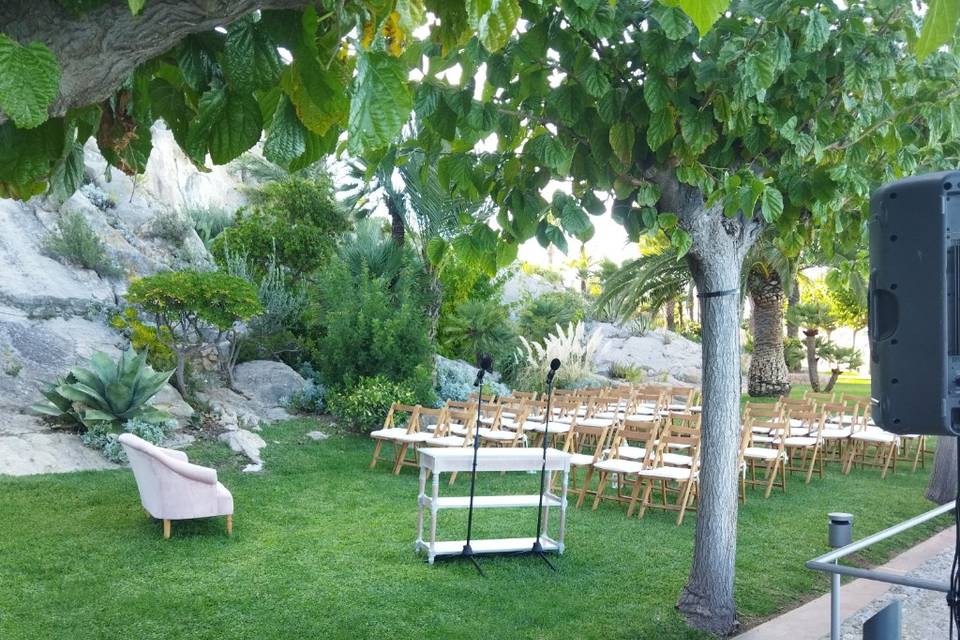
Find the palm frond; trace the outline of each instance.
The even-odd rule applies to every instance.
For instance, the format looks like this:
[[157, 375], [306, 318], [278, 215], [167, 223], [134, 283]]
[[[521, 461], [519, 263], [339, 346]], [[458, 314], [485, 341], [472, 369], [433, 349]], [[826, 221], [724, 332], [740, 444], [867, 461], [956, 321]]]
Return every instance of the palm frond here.
[[597, 305], [606, 308], [610, 316], [622, 321], [629, 320], [643, 307], [656, 311], [669, 301], [685, 295], [686, 289], [692, 277], [686, 260], [678, 259], [675, 252], [670, 251], [662, 253], [647, 255], [627, 262], [616, 272], [610, 275], [605, 282], [603, 291], [597, 301]]

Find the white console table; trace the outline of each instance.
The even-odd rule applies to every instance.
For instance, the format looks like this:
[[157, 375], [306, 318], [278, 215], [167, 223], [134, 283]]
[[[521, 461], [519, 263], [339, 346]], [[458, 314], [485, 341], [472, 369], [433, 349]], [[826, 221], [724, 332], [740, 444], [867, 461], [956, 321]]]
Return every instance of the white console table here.
[[[438, 512], [442, 509], [465, 509], [469, 507], [469, 496], [443, 497], [439, 496], [440, 476], [444, 473], [472, 471], [473, 448], [423, 448], [419, 450], [420, 466], [419, 500], [416, 551], [426, 550], [429, 564], [438, 556], [459, 555], [467, 540], [437, 541], [436, 536]], [[546, 453], [546, 469], [548, 473], [543, 496], [543, 514], [540, 540], [544, 551], [563, 552], [570, 454], [549, 448]], [[482, 448], [477, 451], [477, 471], [540, 471], [543, 463], [543, 450], [539, 448]], [[470, 540], [474, 554], [506, 553], [532, 550], [536, 537]], [[537, 508], [540, 503], [540, 494], [526, 495], [477, 495], [474, 499], [474, 509], [531, 507]], [[549, 509], [552, 505], [560, 511], [558, 534], [555, 540], [548, 535]], [[562, 472], [562, 488], [560, 496], [550, 492], [554, 472]], [[424, 540], [424, 515], [428, 508], [430, 513], [429, 539]], [[432, 495], [426, 495], [427, 473], [432, 473]]]

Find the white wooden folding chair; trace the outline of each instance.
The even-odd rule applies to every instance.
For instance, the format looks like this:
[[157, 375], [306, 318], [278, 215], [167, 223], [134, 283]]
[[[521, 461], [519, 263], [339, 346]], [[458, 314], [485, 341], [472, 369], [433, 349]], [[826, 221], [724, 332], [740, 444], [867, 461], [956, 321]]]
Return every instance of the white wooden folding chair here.
[[[383, 460], [395, 465], [398, 457], [398, 436], [408, 434], [417, 424], [420, 407], [393, 402], [385, 418], [383, 427], [370, 433], [370, 437], [376, 442], [369, 468], [374, 469], [378, 461]], [[393, 458], [387, 458], [380, 455], [384, 443], [390, 443], [393, 448]]]

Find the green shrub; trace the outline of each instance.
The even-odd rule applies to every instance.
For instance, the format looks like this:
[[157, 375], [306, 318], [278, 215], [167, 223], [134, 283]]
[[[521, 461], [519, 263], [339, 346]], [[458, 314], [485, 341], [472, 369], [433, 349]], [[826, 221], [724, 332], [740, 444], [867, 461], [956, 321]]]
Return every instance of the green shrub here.
[[493, 300], [468, 300], [458, 306], [454, 312], [443, 325], [440, 340], [441, 351], [448, 357], [474, 363], [478, 353], [489, 353], [493, 358], [495, 367], [500, 371], [519, 346], [516, 330], [508, 315], [506, 307]]
[[625, 363], [616, 362], [611, 364], [608, 373], [611, 378], [624, 380], [630, 382], [642, 382], [646, 379], [646, 374], [644, 370], [638, 366]]
[[361, 377], [350, 390], [343, 393], [331, 393], [327, 401], [330, 413], [343, 422], [347, 428], [365, 434], [381, 426], [392, 403], [416, 404], [418, 400], [417, 393], [406, 384], [393, 382], [382, 376]]
[[46, 252], [76, 266], [96, 271], [101, 277], [115, 277], [120, 274], [120, 270], [107, 255], [106, 247], [90, 226], [85, 217], [80, 212], [72, 212], [58, 219], [56, 231], [52, 232], [44, 239], [43, 247]]
[[549, 335], [557, 332], [557, 325], [564, 327], [572, 323], [576, 324], [584, 318], [584, 307], [583, 300], [579, 293], [571, 291], [547, 292], [536, 297], [528, 297], [524, 302], [520, 310], [518, 323], [520, 335], [532, 342], [541, 342]]
[[83, 430], [88, 430], [96, 426], [114, 431], [127, 420], [136, 419], [148, 422], [166, 421], [171, 416], [147, 405], [148, 401], [162, 389], [173, 372], [155, 372], [146, 362], [146, 354], [131, 349], [122, 353], [120, 359], [115, 361], [105, 353], [99, 352], [92, 357], [87, 366], [71, 368], [66, 376], [46, 385], [41, 392], [47, 400], [31, 407], [34, 411], [43, 415], [60, 419]]
[[682, 336], [694, 342], [702, 343], [702, 328], [700, 324], [695, 322], [689, 322], [683, 326], [679, 332]]
[[131, 283], [127, 295], [129, 301], [157, 319], [156, 331], [158, 340], [164, 343], [176, 356], [176, 385], [182, 394], [186, 394], [185, 368], [188, 359], [198, 354], [205, 343], [217, 346], [226, 341], [227, 353], [220, 356], [220, 367], [233, 387], [233, 373], [239, 350], [239, 324], [263, 312], [255, 287], [241, 278], [218, 272], [179, 271], [162, 273], [138, 279]]
[[233, 212], [218, 208], [210, 207], [206, 208], [195, 208], [187, 210], [186, 216], [198, 236], [209, 250], [214, 240], [225, 230], [234, 224], [235, 217]]
[[133, 307], [127, 307], [123, 312], [114, 315], [110, 320], [110, 325], [122, 333], [129, 341], [132, 348], [139, 352], [145, 352], [148, 364], [158, 370], [171, 370], [176, 368], [176, 355], [168, 345], [171, 341], [170, 332], [167, 327], [156, 328], [141, 321], [139, 311]]
[[227, 254], [226, 269], [229, 274], [243, 279], [257, 286], [257, 296], [264, 311], [247, 322], [247, 330], [241, 339], [238, 357], [239, 362], [257, 359], [270, 359], [283, 358], [288, 361], [295, 361], [300, 351], [301, 342], [295, 335], [301, 329], [306, 303], [306, 298], [301, 287], [288, 284], [283, 268], [272, 258], [265, 272], [258, 281], [246, 257], [231, 252]]
[[[81, 441], [84, 445], [94, 449], [100, 450], [107, 459], [118, 464], [123, 464], [130, 462], [116, 434], [97, 426], [81, 436]], [[161, 446], [164, 442], [169, 431], [175, 428], [177, 423], [173, 420], [155, 423], [134, 419], [126, 422], [123, 428], [125, 432], [131, 433], [155, 445]]]
[[785, 337], [783, 345], [784, 347], [784, 357], [788, 370], [792, 372], [799, 371], [803, 362], [806, 357], [806, 348], [802, 340], [798, 338]]
[[254, 197], [254, 208], [238, 211], [235, 224], [222, 232], [212, 243], [211, 250], [218, 264], [224, 267], [228, 251], [247, 256], [257, 277], [266, 272], [273, 258], [295, 276], [311, 273], [324, 266], [335, 250], [337, 238], [351, 227], [341, 204], [335, 199], [332, 183], [328, 177], [315, 180], [291, 178], [281, 182], [266, 184]]
[[336, 258], [320, 276], [312, 297], [305, 324], [306, 347], [308, 358], [324, 383], [330, 387], [339, 389], [352, 388], [361, 378], [381, 375], [391, 380], [422, 380], [426, 374], [427, 384], [423, 395], [430, 395], [432, 386], [429, 382], [434, 349], [429, 336], [429, 322], [422, 279], [414, 268], [405, 268], [396, 278], [370, 277], [365, 268], [360, 274], [354, 275], [342, 259]]
[[191, 227], [190, 222], [173, 211], [162, 211], [150, 222], [150, 233], [153, 237], [165, 240], [172, 243], [177, 246], [181, 245]]
[[[436, 367], [436, 380], [435, 391], [438, 398], [442, 403], [448, 400], [463, 401], [468, 399], [471, 393], [478, 391], [473, 384], [475, 380], [477, 369], [470, 367], [463, 363], [438, 356]], [[498, 382], [485, 382], [482, 388], [484, 399], [491, 399], [495, 396], [508, 396], [511, 392], [508, 386]]]

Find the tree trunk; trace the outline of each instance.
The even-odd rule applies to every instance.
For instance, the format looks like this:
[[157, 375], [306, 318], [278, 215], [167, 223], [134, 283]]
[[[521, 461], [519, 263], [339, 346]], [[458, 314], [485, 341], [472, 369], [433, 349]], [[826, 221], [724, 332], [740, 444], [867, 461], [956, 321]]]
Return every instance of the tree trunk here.
[[831, 369], [831, 375], [826, 385], [823, 389], [824, 392], [831, 392], [833, 389], [842, 371], [839, 369], [833, 368], [835, 369]]
[[763, 227], [756, 216], [725, 218], [720, 206], [706, 206], [702, 193], [677, 181], [669, 169], [654, 169], [647, 174], [661, 186], [661, 208], [679, 213], [681, 227], [690, 234], [692, 245], [687, 257], [701, 300], [702, 330], [702, 403], [701, 448], [695, 542], [690, 575], [676, 605], [688, 623], [698, 629], [722, 635], [732, 632], [737, 627], [734, 587], [738, 501], [738, 462], [740, 427], [740, 272], [744, 257]]
[[[794, 278], [788, 298], [788, 311], [800, 304], [800, 292], [798, 278]], [[786, 336], [795, 339], [799, 339], [799, 332], [800, 328], [798, 325], [787, 323], [786, 328]]]
[[187, 393], [185, 381], [185, 371], [186, 355], [178, 351], [175, 351], [176, 361], [175, 376], [175, 385], [182, 397], [186, 398], [188, 394]]
[[748, 378], [748, 394], [754, 397], [776, 397], [789, 394], [790, 390], [789, 376], [784, 356], [783, 333], [783, 309], [784, 291], [779, 276], [774, 272], [763, 273], [755, 269], [748, 275], [748, 285], [753, 311], [753, 352], [751, 357]]
[[399, 247], [403, 247], [405, 240], [405, 228], [404, 219], [402, 213], [398, 208], [397, 203], [391, 198], [387, 198], [387, 206], [391, 219], [391, 237], [395, 245]]
[[816, 353], [816, 338], [818, 334], [818, 330], [804, 330], [807, 360], [808, 374], [811, 387], [815, 393], [820, 391], [819, 376], [817, 365], [818, 359]]
[[957, 438], [950, 436], [942, 436], [938, 438], [933, 468], [930, 475], [925, 495], [927, 499], [941, 505], [954, 500], [957, 496], [957, 486], [958, 481], [957, 474]]
[[[170, 50], [190, 34], [210, 31], [217, 27], [224, 27], [257, 9], [301, 8], [311, 4], [308, 0], [149, 0], [137, 16], [132, 15], [127, 2], [114, 1], [77, 15], [67, 10], [57, 0], [16, 0], [0, 3], [0, 31], [24, 44], [35, 41], [44, 43], [57, 58], [62, 70], [58, 96], [49, 110], [51, 117], [63, 116], [69, 109], [99, 103], [112, 96], [138, 65]], [[8, 117], [0, 111], [0, 125]]]
[[669, 300], [664, 307], [665, 321], [667, 330], [675, 332], [676, 330], [675, 304], [673, 300]]

